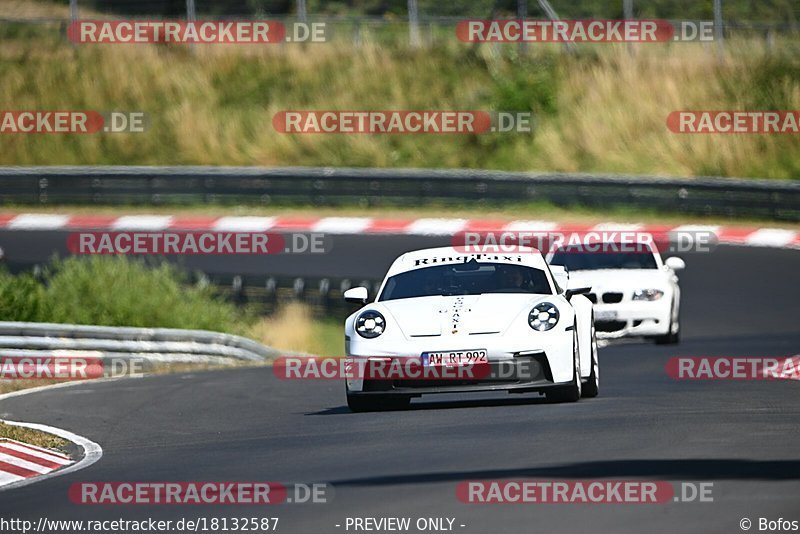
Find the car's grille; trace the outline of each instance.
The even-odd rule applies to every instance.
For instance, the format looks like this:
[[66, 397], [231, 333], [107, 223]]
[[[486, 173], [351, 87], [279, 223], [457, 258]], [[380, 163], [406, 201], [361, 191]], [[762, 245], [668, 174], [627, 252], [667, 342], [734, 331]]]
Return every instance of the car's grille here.
[[380, 380], [368, 379], [364, 380], [364, 391], [389, 391], [397, 389], [418, 389], [443, 388], [465, 386], [474, 386], [482, 384], [521, 384], [532, 383], [544, 380], [549, 382], [553, 381], [552, 373], [545, 353], [527, 356], [515, 355], [513, 368], [507, 367], [500, 368], [496, 362], [491, 364], [492, 370], [489, 376], [474, 379], [464, 380], [445, 379], [441, 380], [415, 380], [411, 379], [389, 380]]
[[603, 332], [613, 332], [621, 330], [627, 325], [627, 321], [596, 321], [595, 324], [596, 331]]
[[589, 293], [585, 296], [594, 304], [598, 303], [597, 302], [597, 295], [594, 293]]
[[604, 294], [602, 298], [604, 303], [618, 303], [622, 301], [623, 294], [618, 292], [610, 292]]

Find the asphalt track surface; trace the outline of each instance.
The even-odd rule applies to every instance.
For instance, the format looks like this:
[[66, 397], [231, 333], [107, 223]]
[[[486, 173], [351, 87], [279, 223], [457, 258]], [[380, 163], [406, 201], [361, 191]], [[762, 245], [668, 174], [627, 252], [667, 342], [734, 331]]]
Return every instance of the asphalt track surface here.
[[[334, 381], [277, 381], [269, 368], [183, 374], [82, 385], [0, 401], [0, 416], [14, 420], [44, 423], [73, 431], [103, 445], [105, 457], [86, 470], [0, 494], [0, 518], [117, 519], [279, 516], [279, 533], [343, 533], [346, 517], [455, 517], [455, 532], [473, 533], [698, 532], [740, 533], [739, 520], [750, 518], [757, 533], [759, 518], [800, 520], [800, 381], [681, 382], [670, 379], [663, 368], [671, 355], [786, 356], [800, 353], [798, 270], [800, 251], [722, 246], [711, 254], [684, 254], [688, 267], [680, 274], [683, 291], [683, 342], [676, 347], [627, 342], [601, 349], [601, 396], [573, 404], [549, 405], [535, 398], [501, 395], [464, 399], [429, 397], [418, 400], [405, 412], [351, 414], [344, 405], [343, 384]], [[335, 486], [335, 498], [327, 504], [222, 507], [180, 506], [83, 506], [70, 503], [66, 492], [71, 483], [86, 481], [235, 481], [325, 482]], [[465, 505], [456, 499], [455, 488], [460, 480], [526, 478], [553, 480], [618, 479], [713, 482], [713, 503]], [[331, 253], [314, 261], [289, 257], [238, 259], [234, 271], [297, 269], [293, 274], [378, 277], [397, 253], [413, 248], [446, 243], [448, 238], [339, 236]], [[63, 236], [47, 233], [35, 238], [30, 233], [0, 235], [9, 257], [26, 248], [56, 246]], [[202, 258], [200, 262], [228, 262], [230, 258]]]

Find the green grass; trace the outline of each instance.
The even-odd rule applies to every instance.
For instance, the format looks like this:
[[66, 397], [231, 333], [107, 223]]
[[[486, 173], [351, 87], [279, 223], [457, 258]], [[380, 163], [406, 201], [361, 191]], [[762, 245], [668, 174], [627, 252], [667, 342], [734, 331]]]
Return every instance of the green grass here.
[[0, 438], [5, 438], [18, 441], [32, 445], [50, 449], [54, 449], [64, 451], [68, 443], [66, 440], [50, 434], [27, 428], [9, 425], [0, 421]]
[[[669, 132], [664, 121], [671, 111], [685, 109], [800, 109], [800, 41], [778, 37], [774, 51], [768, 52], [760, 39], [727, 42], [725, 59], [720, 63], [712, 47], [689, 43], [639, 46], [634, 57], [621, 45], [583, 45], [573, 57], [563, 54], [560, 46], [531, 46], [525, 56], [514, 46], [474, 46], [445, 39], [429, 48], [410, 50], [402, 42], [382, 43], [367, 38], [359, 49], [344, 41], [310, 46], [240, 47], [88, 46], [69, 47], [61, 39], [10, 33], [0, 51], [0, 99], [13, 109], [78, 109], [143, 111], [149, 115], [149, 130], [136, 134], [50, 135], [4, 135], [0, 165], [63, 164], [152, 164], [277, 165], [478, 168], [687, 176], [712, 175], [790, 179], [800, 177], [800, 135], [680, 135]], [[275, 131], [270, 120], [278, 111], [295, 109], [459, 109], [529, 111], [537, 116], [537, 129], [533, 134], [435, 135], [285, 135]]]
[[[388, 1], [384, 0], [309, 0], [307, 4], [308, 14], [315, 15], [383, 16], [388, 19], [401, 20], [407, 16], [407, 3], [403, 0]], [[431, 16], [489, 17], [493, 13], [498, 17], [512, 17], [516, 15], [517, 0], [459, 0], [448, 2], [437, 0], [419, 0], [418, 5], [420, 14]], [[723, 0], [725, 20], [766, 21], [778, 22], [797, 21], [800, 11], [791, 0]], [[634, 2], [635, 15], [641, 18], [698, 19], [711, 19], [713, 15], [713, 3], [693, 0], [650, 0]], [[201, 13], [223, 15], [252, 13], [261, 11], [271, 16], [292, 15], [296, 7], [292, 2], [277, 3], [272, 0], [239, 0], [220, 3], [203, 3], [199, 6]], [[560, 0], [552, 4], [562, 18], [619, 18], [623, 16], [621, 0]], [[186, 9], [180, 1], [161, 5], [156, 15], [183, 15]], [[101, 0], [89, 0], [81, 3], [81, 7], [102, 10], [108, 10], [108, 3]], [[528, 15], [541, 17], [546, 16], [535, 2], [528, 2]], [[116, 6], [120, 13], [124, 13], [127, 8], [138, 14], [142, 12], [142, 7], [134, 3], [129, 6], [121, 3]], [[67, 5], [69, 0], [56, 0], [56, 4]]]
[[[309, 307], [299, 303], [290, 303], [281, 307], [272, 316], [258, 317], [251, 308], [237, 306], [220, 298], [213, 286], [188, 283], [185, 273], [173, 265], [161, 262], [150, 265], [141, 260], [118, 256], [93, 256], [51, 260], [38, 277], [28, 273], [13, 274], [0, 270], [0, 319], [7, 321], [46, 322], [119, 326], [200, 329], [246, 335], [282, 350], [333, 355], [341, 355], [343, 350], [340, 320], [333, 318], [315, 318]], [[22, 381], [7, 383], [0, 381], [0, 391], [13, 391]], [[39, 384], [29, 379], [25, 387]]]
[[0, 271], [0, 317], [8, 321], [24, 321], [87, 324], [111, 326], [156, 327], [202, 329], [242, 334], [253, 320], [247, 316], [247, 312], [218, 298], [210, 286], [188, 284], [184, 276], [177, 268], [166, 263], [149, 266], [142, 261], [119, 257], [94, 256], [86, 258], [74, 257], [62, 260], [55, 259], [45, 268], [42, 281], [35, 279], [31, 274], [23, 273], [16, 276]]
[[314, 321], [313, 326], [316, 336], [316, 346], [312, 353], [324, 356], [340, 356], [344, 355], [344, 341], [343, 322], [337, 319], [327, 318]]

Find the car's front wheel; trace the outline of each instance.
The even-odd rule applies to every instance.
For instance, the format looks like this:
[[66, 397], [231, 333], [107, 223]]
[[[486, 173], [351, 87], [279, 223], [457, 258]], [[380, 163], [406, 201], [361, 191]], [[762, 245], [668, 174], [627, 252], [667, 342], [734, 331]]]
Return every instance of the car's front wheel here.
[[570, 384], [565, 386], [561, 386], [551, 389], [546, 392], [546, 397], [549, 402], [575, 402], [580, 399], [582, 390], [579, 353], [578, 349], [577, 324], [573, 329], [573, 378]]
[[656, 344], [678, 344], [680, 341], [680, 311], [675, 309], [676, 305], [674, 302], [670, 315], [670, 322], [668, 330], [666, 334], [654, 338]]
[[582, 387], [582, 397], [587, 398], [596, 397], [599, 393], [599, 362], [595, 328], [594, 325], [594, 319], [592, 316], [591, 342], [592, 346], [591, 355], [591, 371], [587, 381]]

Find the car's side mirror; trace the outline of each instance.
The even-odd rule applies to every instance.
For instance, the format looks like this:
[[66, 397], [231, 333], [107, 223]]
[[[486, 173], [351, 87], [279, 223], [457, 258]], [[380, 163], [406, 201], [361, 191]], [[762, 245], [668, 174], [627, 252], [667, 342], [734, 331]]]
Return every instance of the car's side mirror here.
[[585, 295], [591, 292], [591, 286], [583, 287], [567, 289], [565, 293], [565, 299], [570, 300], [575, 295]]
[[569, 274], [564, 266], [559, 266], [551, 265], [550, 269], [554, 279], [559, 288], [563, 291], [568, 285], [569, 279]]
[[684, 260], [678, 257], [669, 257], [664, 262], [667, 267], [674, 271], [683, 270], [686, 266]]
[[343, 295], [346, 302], [360, 304], [366, 304], [368, 297], [368, 289], [365, 287], [357, 287], [346, 290]]

